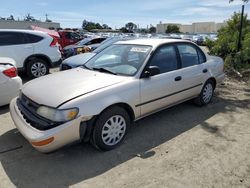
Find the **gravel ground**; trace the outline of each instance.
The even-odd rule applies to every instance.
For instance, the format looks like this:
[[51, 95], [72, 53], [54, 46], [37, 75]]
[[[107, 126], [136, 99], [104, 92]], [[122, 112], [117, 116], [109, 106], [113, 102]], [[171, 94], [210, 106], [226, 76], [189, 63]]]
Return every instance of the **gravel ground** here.
[[224, 86], [220, 84], [212, 103], [205, 107], [198, 107], [189, 102], [168, 109], [136, 122], [132, 127], [123, 145], [113, 151], [105, 152], [99, 152], [88, 144], [76, 144], [50, 154], [42, 154], [33, 149], [29, 144], [15, 128], [10, 116], [8, 107], [0, 107], [0, 188], [11, 187], [31, 188], [48, 187], [118, 187], [188, 187], [192, 188], [201, 187], [246, 187], [250, 188], [250, 84], [226, 79]]

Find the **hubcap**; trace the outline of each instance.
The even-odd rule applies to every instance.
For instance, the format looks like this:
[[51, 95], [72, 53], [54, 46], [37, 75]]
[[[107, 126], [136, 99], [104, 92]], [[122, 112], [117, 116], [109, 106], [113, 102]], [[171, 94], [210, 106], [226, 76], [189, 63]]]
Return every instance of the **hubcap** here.
[[46, 67], [43, 63], [37, 62], [38, 63], [34, 63], [31, 68], [31, 72], [33, 76], [38, 77], [43, 76], [45, 75], [47, 70], [46, 71]]
[[204, 87], [203, 94], [203, 101], [206, 103], [210, 102], [211, 99], [213, 94], [213, 87], [211, 83], [209, 83]]
[[121, 141], [122, 138], [124, 137], [126, 129], [126, 123], [125, 119], [121, 116], [120, 115], [116, 115], [111, 117], [110, 117], [105, 123], [102, 130], [102, 138], [103, 142], [107, 145], [112, 146], [116, 144]]

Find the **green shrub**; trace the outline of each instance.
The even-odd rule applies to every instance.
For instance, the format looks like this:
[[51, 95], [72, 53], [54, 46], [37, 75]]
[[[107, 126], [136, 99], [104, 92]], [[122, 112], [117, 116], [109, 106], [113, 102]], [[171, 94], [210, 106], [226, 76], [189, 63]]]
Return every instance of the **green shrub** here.
[[241, 51], [237, 52], [238, 39], [239, 35], [239, 31], [241, 15], [240, 13], [234, 13], [234, 14], [229, 21], [228, 19], [227, 25], [219, 30], [218, 33], [218, 40], [214, 42], [209, 40], [206, 41], [206, 44], [209, 49], [211, 54], [219, 56], [225, 59], [225, 68], [234, 68], [238, 70], [240, 70], [249, 67], [250, 59], [250, 21], [248, 20], [247, 19], [247, 15], [244, 16], [243, 20], [242, 41]]

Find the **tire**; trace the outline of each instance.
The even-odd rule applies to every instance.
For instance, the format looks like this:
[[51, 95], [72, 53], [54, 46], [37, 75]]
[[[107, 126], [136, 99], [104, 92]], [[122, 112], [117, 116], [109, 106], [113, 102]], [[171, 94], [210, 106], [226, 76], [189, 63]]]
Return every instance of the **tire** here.
[[194, 100], [197, 105], [202, 106], [206, 105], [210, 103], [214, 94], [214, 88], [215, 90], [214, 82], [212, 80], [208, 80], [204, 85], [198, 97]]
[[27, 67], [27, 73], [28, 77], [33, 78], [37, 78], [45, 75], [49, 73], [49, 67], [47, 62], [39, 58], [36, 58], [32, 59], [32, 60], [28, 62]]
[[104, 111], [104, 112], [100, 114], [95, 123], [93, 132], [92, 134], [91, 143], [98, 149], [105, 151], [111, 150], [115, 148], [122, 143], [129, 129], [130, 125], [130, 118], [126, 110], [120, 107], [116, 106], [108, 109]]

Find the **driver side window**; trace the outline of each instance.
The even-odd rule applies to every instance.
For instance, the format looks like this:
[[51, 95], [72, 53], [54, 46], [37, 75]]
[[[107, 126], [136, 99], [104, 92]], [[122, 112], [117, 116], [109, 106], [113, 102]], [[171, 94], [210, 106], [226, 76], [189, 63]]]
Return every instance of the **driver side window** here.
[[178, 67], [177, 62], [177, 58], [176, 51], [174, 47], [175, 46], [166, 45], [168, 46], [162, 46], [158, 48], [150, 61], [150, 66], [155, 66], [159, 67], [160, 71], [160, 73], [164, 73], [172, 71], [177, 69]]

